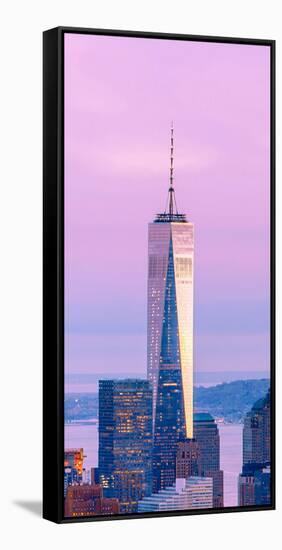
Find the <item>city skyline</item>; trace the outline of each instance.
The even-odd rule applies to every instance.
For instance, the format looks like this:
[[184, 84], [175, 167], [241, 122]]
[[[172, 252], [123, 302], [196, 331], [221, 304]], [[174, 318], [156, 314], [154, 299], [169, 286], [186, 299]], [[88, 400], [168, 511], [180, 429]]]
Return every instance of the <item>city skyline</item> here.
[[[112, 372], [113, 360], [119, 372], [131, 372], [133, 365], [135, 376], [143, 376], [146, 369], [146, 240], [144, 225], [164, 206], [169, 164], [167, 132], [172, 117], [177, 137], [175, 169], [178, 201], [198, 228], [195, 237], [197, 245], [195, 300], [195, 361], [198, 372], [269, 370], [269, 291], [268, 287], [269, 273], [269, 92], [267, 87], [269, 68], [268, 48], [244, 45], [187, 43], [121, 38], [66, 35], [65, 54], [66, 85], [65, 114], [66, 192], [65, 196], [66, 222], [65, 262], [66, 268], [66, 337], [66, 391], [69, 373]], [[157, 61], [165, 58], [168, 69], [166, 74], [157, 70]], [[146, 109], [139, 115], [136, 105], [145, 101]], [[141, 75], [152, 76], [150, 89]], [[118, 70], [111, 65], [113, 57], [119, 59]], [[126, 229], [134, 224], [134, 233]], [[130, 86], [125, 85], [130, 74]]]
[[[69, 445], [69, 427], [65, 421], [64, 495], [66, 516], [133, 513], [169, 509], [221, 508], [229, 505], [229, 464], [222, 460], [222, 436], [226, 447], [227, 439], [220, 425], [244, 421], [244, 428], [231, 432], [244, 451], [236, 467], [236, 505], [267, 502], [270, 498], [269, 451], [270, 447], [269, 400], [262, 392], [268, 377], [258, 385], [251, 383], [248, 393], [259, 397], [250, 410], [242, 403], [236, 412], [235, 394], [229, 393], [230, 411], [212, 407], [212, 396], [198, 408], [194, 402], [194, 375], [235, 372], [243, 395], [245, 386], [240, 380], [240, 373], [269, 373], [269, 90], [262, 86], [269, 69], [269, 52], [264, 48], [227, 44], [203, 44], [134, 39], [129, 52], [126, 38], [65, 35], [65, 398], [74, 388], [72, 377], [98, 376], [99, 393], [68, 399], [68, 420], [79, 411], [81, 426], [86, 425], [90, 438], [99, 438], [90, 470], [82, 467], [87, 451], [78, 434], [75, 444]], [[232, 87], [239, 75], [251, 92]], [[136, 110], [137, 98], [150, 101], [145, 109]], [[167, 75], [158, 65], [166, 59]], [[195, 71], [196, 63], [200, 63], [201, 71]], [[148, 89], [148, 81], [157, 85]]]

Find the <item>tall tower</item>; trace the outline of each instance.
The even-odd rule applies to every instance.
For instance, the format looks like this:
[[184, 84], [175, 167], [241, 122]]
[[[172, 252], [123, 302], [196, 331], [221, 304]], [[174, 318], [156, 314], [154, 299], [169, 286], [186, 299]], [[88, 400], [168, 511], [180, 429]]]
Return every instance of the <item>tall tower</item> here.
[[187, 221], [185, 214], [178, 213], [175, 197], [174, 184], [174, 142], [173, 127], [171, 127], [170, 158], [170, 183], [168, 193], [168, 203], [164, 213], [158, 214], [153, 222], [149, 224], [148, 261], [148, 323], [147, 327], [148, 345], [148, 378], [152, 384], [153, 394], [153, 420], [154, 442], [153, 463], [154, 491], [162, 489], [175, 483], [175, 461], [178, 441], [184, 438], [193, 438], [193, 278], [194, 256], [194, 225]]

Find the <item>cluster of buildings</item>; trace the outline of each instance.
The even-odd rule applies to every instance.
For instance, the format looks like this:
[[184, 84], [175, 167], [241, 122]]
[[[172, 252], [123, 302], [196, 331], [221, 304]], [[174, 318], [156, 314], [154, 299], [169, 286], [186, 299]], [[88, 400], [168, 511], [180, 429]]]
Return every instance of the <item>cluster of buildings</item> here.
[[[100, 419], [99, 426], [99, 466], [88, 472], [83, 468], [84, 454], [83, 449], [65, 449], [64, 477], [65, 515], [71, 517], [135, 513], [176, 510], [181, 510], [223, 507], [223, 473], [220, 469], [220, 444], [217, 424], [209, 413], [193, 413], [193, 438], [180, 438], [176, 446], [175, 463], [175, 472], [171, 482], [155, 489], [167, 475], [167, 469], [157, 471], [154, 462], [154, 443], [152, 415], [152, 388], [148, 380], [127, 379], [125, 380], [101, 380], [99, 386]], [[238, 482], [238, 506], [271, 505], [270, 434], [270, 393], [256, 402], [245, 418], [243, 430], [243, 467]], [[174, 453], [171, 446], [166, 452]]]
[[[156, 436], [153, 431], [152, 407], [153, 403], [151, 383], [147, 380], [126, 379], [128, 380], [101, 380], [99, 386], [99, 462], [96, 477], [103, 488], [104, 495], [117, 498], [120, 504], [120, 513], [135, 513], [144, 511], [155, 510], [155, 498], [158, 494], [158, 502], [165, 500], [170, 510], [168, 499], [177, 500], [171, 490], [184, 486], [180, 494], [188, 490], [191, 507], [201, 507], [223, 506], [223, 477], [219, 464], [219, 437], [217, 425], [209, 414], [198, 414], [194, 416], [194, 438], [180, 437], [173, 439], [176, 426], [166, 428], [165, 446], [156, 449]], [[187, 509], [187, 499], [180, 498], [177, 509]], [[164, 411], [162, 422], [166, 423], [166, 416]], [[185, 489], [185, 483], [188, 478], [190, 482]], [[168, 488], [172, 489], [167, 493]]]
[[239, 477], [238, 486], [238, 502], [239, 506], [261, 505], [267, 505], [271, 504], [271, 470], [270, 466], [271, 460], [270, 451], [271, 453], [270, 436], [270, 391], [265, 398], [258, 400], [253, 406], [251, 410], [246, 416], [244, 421], [243, 436], [243, 463], [242, 472]]
[[[169, 448], [169, 452], [174, 456], [174, 475], [169, 483], [163, 483], [163, 487], [154, 489], [167, 473], [166, 467], [158, 473], [153, 461], [154, 453], [154, 440], [152, 426], [152, 390], [148, 380], [100, 380], [99, 389], [100, 417], [99, 426], [99, 466], [91, 469], [90, 479], [85, 482], [85, 472], [83, 468], [83, 449], [70, 449], [65, 451], [65, 517], [74, 517], [91, 515], [140, 513], [155, 511], [223, 507], [223, 473], [220, 469], [219, 460], [220, 453], [218, 428], [213, 418], [208, 413], [198, 413], [194, 415], [194, 437], [179, 439], [174, 454], [174, 446]], [[78, 455], [82, 461], [77, 460]]]

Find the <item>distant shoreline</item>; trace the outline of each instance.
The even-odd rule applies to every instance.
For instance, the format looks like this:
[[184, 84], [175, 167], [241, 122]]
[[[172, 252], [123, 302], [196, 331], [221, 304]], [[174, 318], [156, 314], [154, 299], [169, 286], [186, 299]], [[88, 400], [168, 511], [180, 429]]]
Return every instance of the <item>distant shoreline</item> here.
[[[209, 412], [215, 419], [218, 423], [227, 424], [232, 424], [241, 423], [256, 401], [264, 396], [268, 390], [270, 382], [269, 378], [264, 378], [260, 379], [236, 380], [235, 381], [204, 385], [194, 386], [194, 412]], [[95, 418], [98, 422], [99, 404], [99, 396], [97, 391], [89, 392], [78, 391], [80, 392], [67, 392], [65, 395], [65, 419], [68, 425], [80, 423], [80, 425], [89, 425], [93, 424]]]

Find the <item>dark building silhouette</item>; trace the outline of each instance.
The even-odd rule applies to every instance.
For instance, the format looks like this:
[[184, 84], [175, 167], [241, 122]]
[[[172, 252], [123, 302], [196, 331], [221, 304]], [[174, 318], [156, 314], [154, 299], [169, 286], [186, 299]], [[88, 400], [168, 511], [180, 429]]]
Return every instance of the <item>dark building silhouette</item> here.
[[102, 487], [99, 485], [80, 485], [76, 486], [72, 486], [68, 487], [65, 502], [65, 517], [76, 517], [103, 515], [111, 515], [119, 513], [119, 504], [117, 499], [103, 497]]
[[255, 504], [262, 505], [271, 505], [271, 473], [270, 466], [265, 466], [260, 470], [255, 472], [254, 478], [255, 488]]
[[123, 380], [99, 380], [99, 477], [100, 483], [103, 487], [104, 496], [118, 498], [120, 505], [120, 513], [132, 513], [137, 511], [137, 501], [152, 493], [152, 391], [149, 381], [136, 379], [127, 379]]
[[268, 392], [265, 398], [260, 399], [254, 404], [250, 412], [246, 416], [244, 421], [243, 436], [243, 465], [250, 463], [258, 463], [265, 464], [270, 462], [270, 393]]
[[267, 505], [271, 504], [271, 482], [270, 459], [270, 392], [268, 391], [267, 395], [255, 403], [250, 412], [248, 412], [244, 420], [243, 437], [243, 468], [238, 480], [238, 503], [240, 506], [257, 505]]
[[90, 471], [91, 473], [91, 485], [99, 484], [100, 479], [99, 476], [99, 469], [96, 467], [92, 467]]
[[213, 507], [217, 508], [224, 506], [223, 479], [223, 472], [220, 468], [220, 439], [217, 425], [213, 417], [208, 413], [194, 413], [194, 437], [198, 445], [200, 455], [201, 467], [201, 471], [200, 475], [213, 478]]

